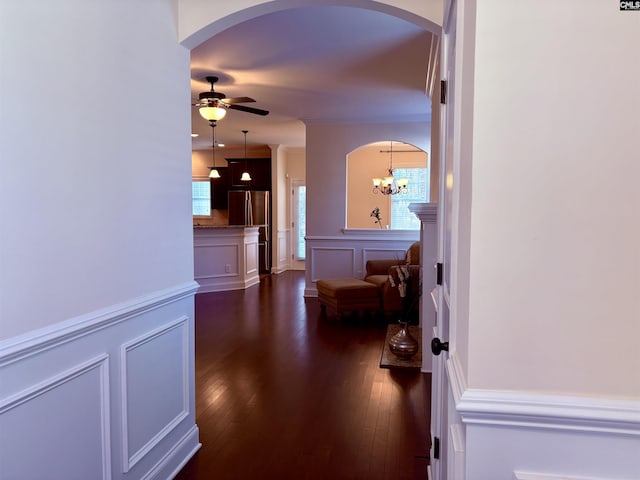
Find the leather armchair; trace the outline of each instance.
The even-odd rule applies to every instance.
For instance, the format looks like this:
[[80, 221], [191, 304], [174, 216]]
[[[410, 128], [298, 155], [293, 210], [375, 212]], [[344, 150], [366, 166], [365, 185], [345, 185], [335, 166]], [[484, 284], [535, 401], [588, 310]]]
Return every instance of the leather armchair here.
[[[414, 300], [418, 299], [421, 293], [420, 276], [420, 242], [415, 242], [409, 248], [402, 259], [379, 259], [366, 261], [366, 273], [364, 280], [379, 287], [381, 308], [386, 317], [398, 316], [404, 309], [408, 309], [407, 315], [409, 320], [413, 323], [419, 319], [419, 302]], [[398, 287], [400, 282], [398, 277], [401, 266], [406, 266], [406, 272], [408, 273], [406, 298], [402, 298]]]

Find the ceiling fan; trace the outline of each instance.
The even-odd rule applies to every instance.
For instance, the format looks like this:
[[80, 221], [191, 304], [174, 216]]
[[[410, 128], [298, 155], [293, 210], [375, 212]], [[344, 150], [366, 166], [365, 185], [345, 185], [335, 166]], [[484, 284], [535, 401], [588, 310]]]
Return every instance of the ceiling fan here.
[[263, 116], [269, 115], [269, 111], [238, 104], [244, 103], [255, 102], [255, 100], [249, 97], [241, 97], [227, 98], [225, 94], [220, 92], [215, 92], [214, 84], [220, 79], [216, 76], [207, 76], [206, 79], [211, 85], [210, 91], [199, 93], [199, 102], [192, 105], [200, 107], [200, 114], [207, 120], [212, 121], [219, 120], [225, 116], [227, 108]]

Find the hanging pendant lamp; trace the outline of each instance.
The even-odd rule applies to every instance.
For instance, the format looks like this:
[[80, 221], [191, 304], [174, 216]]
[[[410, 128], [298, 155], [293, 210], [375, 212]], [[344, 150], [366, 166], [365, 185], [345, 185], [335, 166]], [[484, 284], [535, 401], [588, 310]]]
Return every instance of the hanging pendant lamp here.
[[244, 150], [245, 166], [245, 170], [242, 174], [241, 179], [241, 181], [251, 181], [252, 179], [248, 171], [247, 166], [247, 143], [246, 136], [248, 132], [247, 130], [243, 130], [244, 138]]
[[212, 120], [209, 122], [212, 128], [212, 167], [210, 167], [211, 171], [209, 175], [209, 178], [217, 179], [221, 177], [216, 167], [215, 152], [215, 128], [216, 124], [215, 120]]

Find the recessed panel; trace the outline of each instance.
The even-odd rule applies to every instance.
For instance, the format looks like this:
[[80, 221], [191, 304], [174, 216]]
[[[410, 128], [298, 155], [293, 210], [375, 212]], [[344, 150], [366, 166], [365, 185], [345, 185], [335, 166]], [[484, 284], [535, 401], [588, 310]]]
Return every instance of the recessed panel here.
[[187, 345], [187, 328], [186, 320], [154, 332], [125, 346], [124, 355], [126, 402], [124, 409], [126, 446], [125, 457], [129, 459], [128, 468], [132, 466], [182, 419], [187, 413], [188, 378], [186, 349]]
[[34, 387], [0, 404], [0, 477], [9, 479], [110, 479], [110, 443], [108, 411], [108, 393], [106, 389], [106, 356], [100, 360], [62, 373], [57, 377]]
[[354, 277], [354, 257], [355, 253], [354, 249], [326, 248], [312, 248], [312, 266], [313, 270], [312, 274], [314, 280], [325, 278], [350, 277]]
[[194, 270], [195, 278], [206, 277], [227, 276], [231, 273], [238, 273], [238, 244], [230, 245], [218, 245], [196, 246], [194, 249]]
[[245, 244], [246, 254], [246, 273], [248, 274], [256, 272], [258, 269], [258, 243], [249, 243]]

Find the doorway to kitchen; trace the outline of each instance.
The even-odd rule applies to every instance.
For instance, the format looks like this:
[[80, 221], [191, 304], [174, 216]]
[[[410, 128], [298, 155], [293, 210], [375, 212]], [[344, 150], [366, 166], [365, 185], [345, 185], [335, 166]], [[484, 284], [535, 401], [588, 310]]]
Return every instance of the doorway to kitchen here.
[[306, 234], [306, 185], [304, 179], [291, 179], [291, 237], [291, 267], [295, 270], [305, 270], [306, 246], [305, 238]]

